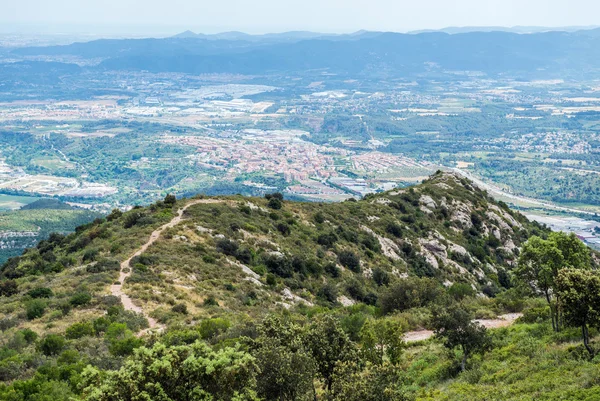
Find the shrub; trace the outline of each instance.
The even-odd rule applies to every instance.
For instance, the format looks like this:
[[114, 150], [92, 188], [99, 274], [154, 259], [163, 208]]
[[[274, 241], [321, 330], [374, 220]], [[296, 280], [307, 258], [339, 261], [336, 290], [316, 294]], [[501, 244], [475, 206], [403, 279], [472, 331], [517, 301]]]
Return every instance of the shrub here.
[[117, 260], [113, 259], [101, 259], [96, 264], [90, 265], [85, 268], [88, 273], [100, 273], [110, 271], [120, 271], [120, 264]]
[[335, 233], [331, 232], [333, 233], [328, 233], [320, 234], [317, 238], [317, 243], [328, 248], [331, 248], [335, 243], [338, 239], [338, 238]]
[[129, 212], [125, 215], [124, 228], [128, 229], [132, 227], [137, 224], [138, 221], [143, 217], [143, 213], [138, 210], [134, 210]]
[[291, 231], [291, 229], [289, 225], [285, 223], [278, 223], [277, 225], [277, 229], [283, 236], [287, 236], [290, 235]]
[[211, 295], [212, 296], [207, 297], [203, 302], [204, 306], [219, 306], [219, 304], [215, 297]]
[[245, 264], [248, 264], [252, 262], [253, 256], [252, 252], [249, 248], [244, 247], [239, 249], [238, 250], [235, 255], [236, 259]]
[[173, 306], [171, 310], [175, 313], [184, 314], [184, 315], [188, 313], [187, 307], [185, 304], [181, 303]]
[[409, 277], [409, 278], [399, 281], [392, 286], [380, 296], [380, 302], [383, 314], [388, 314], [397, 311], [404, 311], [412, 308], [428, 306], [436, 301], [444, 302], [443, 296], [444, 292], [440, 284], [435, 280], [427, 278], [423, 278]]
[[282, 208], [282, 202], [280, 199], [276, 198], [271, 198], [268, 203], [268, 207], [275, 210], [278, 210]]
[[64, 348], [66, 344], [64, 337], [54, 334], [49, 334], [40, 341], [39, 345], [39, 349], [43, 354], [47, 356], [51, 356], [58, 355]]
[[106, 220], [110, 222], [118, 219], [123, 215], [122, 211], [121, 211], [118, 209], [113, 209], [111, 213], [106, 217]]
[[18, 288], [17, 283], [13, 280], [3, 280], [1, 281], [0, 282], [0, 296], [8, 297], [14, 295], [18, 293]]
[[366, 296], [366, 292], [364, 287], [362, 283], [355, 279], [352, 279], [346, 286], [346, 290], [349, 295], [354, 299], [359, 300], [357, 301], [362, 301], [364, 300]]
[[266, 279], [266, 281], [267, 285], [271, 286], [275, 286], [277, 282], [276, 276], [274, 274], [270, 273], [268, 273]]
[[20, 332], [23, 336], [23, 337], [28, 344], [31, 344], [37, 340], [38, 336], [38, 334], [32, 330], [27, 328], [27, 329], [20, 330]]
[[546, 322], [550, 320], [550, 311], [549, 307], [545, 306], [546, 307], [538, 307], [525, 309], [523, 312], [523, 316], [519, 317], [519, 322], [524, 323], [541, 323]]
[[79, 292], [71, 297], [69, 301], [70, 304], [76, 307], [86, 305], [91, 301], [92, 297], [88, 292]]
[[335, 278], [339, 277], [341, 273], [339, 268], [338, 268], [336, 264], [332, 263], [325, 264], [324, 271], [332, 277]]
[[176, 195], [168, 194], [165, 197], [163, 203], [164, 201], [165, 206], [169, 207], [173, 207], [176, 203], [177, 200], [175, 196]]
[[26, 316], [28, 320], [31, 320], [42, 317], [44, 315], [46, 307], [47, 306], [45, 302], [39, 299], [35, 299], [26, 303]]
[[387, 232], [398, 238], [402, 238], [402, 227], [398, 224], [394, 222], [391, 222], [387, 224], [386, 229]]
[[4, 332], [5, 331], [9, 329], [18, 325], [19, 324], [19, 320], [17, 318], [13, 317], [5, 317], [0, 319], [0, 331]]
[[455, 283], [448, 288], [448, 292], [454, 299], [459, 301], [467, 297], [475, 296], [475, 291], [469, 284], [463, 283]]
[[216, 247], [217, 251], [229, 256], [236, 256], [239, 247], [238, 243], [225, 238], [220, 238], [222, 239], [218, 239], [216, 243]]
[[28, 291], [27, 295], [34, 299], [41, 298], [50, 298], [54, 295], [53, 294], [52, 290], [50, 288], [40, 287], [41, 288], [36, 288], [29, 291]]
[[269, 200], [274, 199], [282, 200], [284, 199], [283, 194], [279, 192], [274, 192], [276, 193], [271, 193], [265, 194], [265, 199]]
[[372, 277], [375, 282], [378, 286], [388, 285], [390, 281], [389, 275], [386, 271], [381, 269], [382, 268], [375, 268], [373, 272], [373, 276]]
[[264, 257], [264, 262], [269, 272], [273, 273], [279, 276], [284, 278], [288, 278], [292, 277], [293, 273], [293, 269], [292, 264], [290, 260], [284, 256], [273, 254]]
[[91, 336], [95, 334], [95, 332], [93, 324], [89, 322], [79, 322], [81, 323], [76, 323], [67, 328], [66, 333], [66, 339], [78, 339], [87, 336]]
[[322, 287], [321, 288], [318, 292], [318, 296], [331, 304], [333, 304], [337, 303], [338, 292], [334, 285], [330, 283], [328, 283]]
[[342, 250], [338, 255], [338, 259], [341, 265], [356, 273], [360, 273], [360, 258], [354, 252], [347, 250]]
[[134, 349], [142, 345], [143, 344], [143, 340], [134, 336], [124, 323], [112, 323], [108, 328], [105, 335], [106, 340], [109, 342], [109, 350], [113, 355], [122, 356], [132, 355]]
[[98, 335], [102, 333], [106, 332], [111, 323], [108, 319], [104, 317], [96, 318], [93, 322], [93, 326], [95, 334]]
[[88, 249], [84, 252], [83, 257], [83, 261], [92, 261], [96, 260], [97, 255], [99, 254], [99, 250], [97, 249]]
[[213, 318], [211, 319], [206, 319], [201, 322], [198, 330], [202, 339], [207, 340], [214, 338], [218, 335], [223, 333], [228, 330], [230, 326], [230, 322], [223, 318]]

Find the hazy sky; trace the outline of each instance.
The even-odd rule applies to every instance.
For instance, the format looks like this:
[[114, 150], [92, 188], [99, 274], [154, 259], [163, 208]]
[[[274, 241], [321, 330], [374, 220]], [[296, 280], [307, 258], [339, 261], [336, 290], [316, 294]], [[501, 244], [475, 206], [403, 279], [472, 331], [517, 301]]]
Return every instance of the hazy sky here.
[[27, 25], [33, 29], [54, 31], [67, 30], [87, 31], [112, 29], [125, 31], [164, 32], [190, 29], [199, 32], [213, 33], [218, 31], [239, 30], [254, 33], [276, 32], [294, 30], [308, 30], [324, 32], [350, 32], [362, 29], [373, 30], [401, 31], [452, 26], [512, 26], [516, 25], [555, 26], [594, 25], [600, 24], [600, 0], [216, 0], [212, 1], [200, 0], [0, 0], [0, 27], [4, 28]]

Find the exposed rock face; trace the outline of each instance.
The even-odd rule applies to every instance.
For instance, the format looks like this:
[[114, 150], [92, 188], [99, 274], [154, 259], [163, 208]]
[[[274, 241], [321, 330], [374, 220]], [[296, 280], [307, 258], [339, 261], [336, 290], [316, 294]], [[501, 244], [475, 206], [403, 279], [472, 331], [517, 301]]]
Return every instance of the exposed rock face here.
[[468, 254], [470, 258], [470, 256], [467, 250], [463, 247], [459, 245], [453, 243], [449, 245], [448, 250], [448, 251], [459, 255], [463, 257], [467, 256]]
[[233, 261], [229, 259], [226, 260], [230, 263], [230, 264], [238, 267], [241, 268], [244, 273], [249, 276], [246, 279], [260, 287], [264, 285], [263, 284], [260, 280], [260, 276], [245, 265], [237, 261]]
[[400, 251], [398, 245], [388, 238], [383, 237], [377, 234], [370, 228], [363, 225], [361, 229], [366, 232], [378, 239], [384, 255], [394, 260], [400, 260], [401, 258], [399, 255]]
[[429, 214], [433, 214], [433, 211], [427, 207], [422, 205], [418, 208], [425, 213]]
[[421, 195], [420, 200], [421, 204], [422, 204], [428, 208], [430, 209], [434, 209], [437, 207], [437, 203], [431, 197], [427, 195]]
[[493, 210], [498, 214], [505, 220], [513, 227], [516, 227], [520, 229], [523, 228], [522, 224], [515, 219], [514, 218], [514, 217], [504, 210], [497, 206], [493, 204], [489, 204], [489, 208]]
[[355, 304], [356, 302], [346, 296], [342, 295], [343, 296], [338, 297], [337, 301], [345, 307], [351, 306]]
[[375, 200], [374, 203], [387, 205], [388, 204], [392, 203], [393, 202], [389, 199], [385, 198], [379, 198]]
[[292, 293], [290, 289], [289, 288], [285, 288], [282, 292], [282, 297], [286, 300], [295, 303], [302, 303], [308, 306], [314, 306], [314, 304]]
[[448, 248], [436, 240], [425, 240], [421, 239], [420, 242], [422, 246], [431, 252], [435, 255], [443, 258], [447, 257], [446, 250]]
[[503, 219], [498, 215], [491, 211], [487, 211], [486, 215], [489, 219], [495, 222], [500, 228], [501, 229], [505, 231], [512, 231], [512, 227]]
[[454, 200], [452, 203], [452, 207], [453, 209], [450, 220], [456, 223], [460, 226], [465, 229], [470, 229], [473, 225], [471, 220], [471, 216], [472, 210], [467, 204]]

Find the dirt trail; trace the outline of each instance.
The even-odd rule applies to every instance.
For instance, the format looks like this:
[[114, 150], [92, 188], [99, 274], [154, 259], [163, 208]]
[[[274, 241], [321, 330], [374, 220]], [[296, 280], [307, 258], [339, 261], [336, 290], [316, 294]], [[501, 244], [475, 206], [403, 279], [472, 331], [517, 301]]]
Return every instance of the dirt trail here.
[[139, 256], [147, 250], [149, 246], [159, 239], [162, 232], [167, 229], [175, 226], [183, 220], [183, 213], [190, 207], [199, 204], [222, 203], [227, 201], [214, 199], [203, 199], [199, 200], [194, 200], [178, 210], [177, 215], [169, 222], [152, 232], [147, 242], [140, 247], [131, 257], [121, 263], [118, 284], [113, 284], [110, 288], [111, 294], [120, 298], [125, 310], [133, 311], [144, 315], [149, 323], [149, 328], [138, 333], [138, 337], [152, 330], [156, 330], [160, 331], [164, 329], [164, 326], [151, 317], [140, 307], [134, 304], [131, 298], [123, 292], [123, 283], [132, 273], [129, 263], [134, 257]]
[[[512, 313], [499, 316], [497, 319], [478, 319], [474, 321], [489, 329], [496, 328], [506, 327], [512, 325], [523, 314], [519, 313]], [[434, 332], [429, 330], [422, 330], [418, 331], [406, 332], [403, 338], [407, 342], [413, 342], [426, 340], [434, 336]]]

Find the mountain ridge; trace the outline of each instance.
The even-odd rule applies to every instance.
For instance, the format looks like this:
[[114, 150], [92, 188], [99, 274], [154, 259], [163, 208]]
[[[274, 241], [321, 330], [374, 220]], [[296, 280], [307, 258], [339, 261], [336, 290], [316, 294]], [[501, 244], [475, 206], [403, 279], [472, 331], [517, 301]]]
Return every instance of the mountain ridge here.
[[[364, 200], [330, 204], [281, 201], [277, 196], [269, 199], [235, 197], [199, 198], [168, 203], [161, 202], [124, 213], [116, 211], [107, 217], [81, 227], [68, 237], [54, 236], [6, 263], [0, 271], [1, 279], [15, 282], [19, 293], [37, 286], [86, 289], [96, 300], [111, 294], [109, 288], [122, 273], [117, 285], [148, 315], [163, 325], [173, 324], [179, 319], [164, 306], [183, 302], [191, 315], [207, 314], [205, 302], [213, 302], [228, 313], [255, 314], [259, 309], [272, 310], [310, 305], [351, 305], [361, 301], [373, 305], [384, 295], [383, 283], [415, 276], [449, 287], [456, 283], [465, 283], [482, 296], [493, 296], [501, 288], [510, 287], [510, 271], [515, 264], [519, 245], [534, 233], [542, 234], [548, 230], [497, 202], [464, 178], [441, 171], [418, 186], [367, 196]], [[187, 207], [181, 219], [170, 225], [178, 215], [174, 210]], [[94, 306], [89, 313], [100, 313]]]
[[146, 70], [152, 72], [173, 72], [197, 74], [214, 73], [264, 74], [281, 71], [303, 71], [313, 69], [327, 69], [333, 73], [356, 75], [376, 69], [380, 74], [397, 75], [425, 72], [425, 65], [434, 65], [441, 71], [480, 71], [490, 75], [513, 73], [533, 73], [564, 77], [565, 73], [585, 74], [596, 70], [600, 62], [600, 28], [586, 31], [522, 34], [507, 32], [472, 32], [451, 34], [442, 32], [411, 34], [360, 32], [356, 35], [328, 36], [288, 41], [267, 42], [240, 40], [208, 40], [195, 37], [155, 39], [100, 40], [63, 46], [37, 47], [14, 49], [11, 54], [22, 57], [39, 56], [74, 56], [86, 59], [100, 59], [100, 64], [87, 70]]

